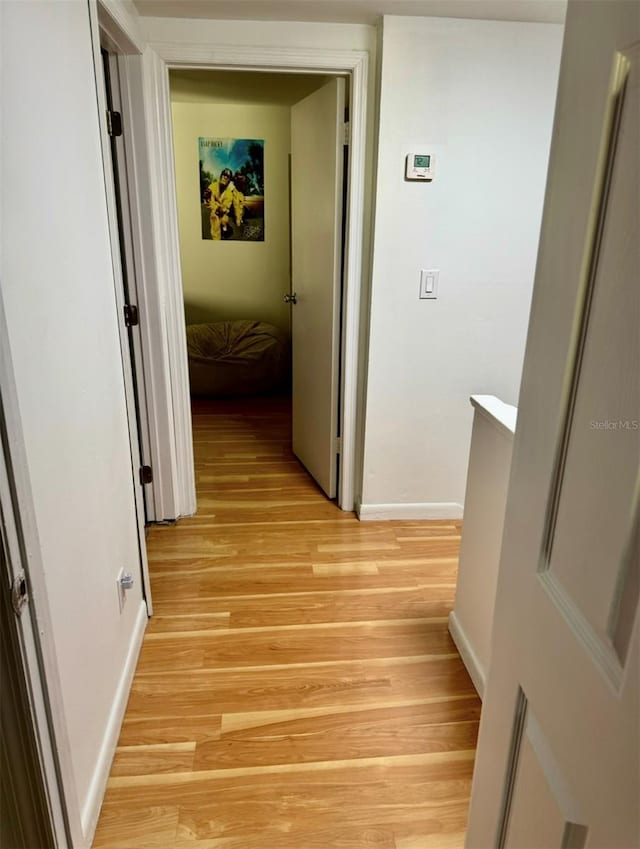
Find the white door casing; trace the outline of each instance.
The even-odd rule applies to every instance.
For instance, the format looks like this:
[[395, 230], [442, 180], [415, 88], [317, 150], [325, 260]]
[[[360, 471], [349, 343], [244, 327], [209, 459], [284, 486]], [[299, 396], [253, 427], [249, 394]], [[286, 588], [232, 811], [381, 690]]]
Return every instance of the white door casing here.
[[294, 106], [291, 111], [291, 177], [292, 287], [297, 300], [292, 306], [293, 418], [293, 451], [329, 497], [336, 497], [337, 461], [336, 444], [338, 424], [340, 320], [341, 294], [341, 251], [343, 168], [344, 79], [335, 78]]
[[121, 0], [97, 0], [101, 36], [111, 51], [116, 54], [119, 77], [130, 218], [131, 252], [140, 319], [139, 349], [136, 353], [136, 365], [140, 379], [137, 397], [140, 413], [145, 463], [152, 466], [153, 481], [145, 486], [146, 519], [157, 522], [194, 514], [196, 506], [184, 314], [178, 247], [168, 79], [166, 66], [156, 52], [147, 48], [135, 13]]
[[640, 844], [640, 786], [638, 598], [640, 581], [639, 495], [640, 489], [640, 228], [639, 217], [640, 24], [636, 3], [569, 2], [547, 192], [512, 467], [495, 614], [491, 664], [483, 709], [466, 847], [470, 849], [632, 849]]
[[[150, 42], [142, 57], [127, 56], [121, 68], [123, 88], [133, 122], [138, 122], [143, 101], [148, 106], [137, 137], [143, 140], [139, 148], [134, 145], [132, 169], [138, 176], [138, 191], [148, 193], [151, 215], [134, 214], [140, 232], [139, 239], [146, 267], [162, 266], [163, 297], [149, 272], [142, 275], [141, 306], [154, 321], [154, 331], [142, 339], [150, 372], [146, 386], [165, 391], [166, 402], [148, 404], [152, 451], [158, 449], [158, 484], [154, 464], [154, 492], [175, 510], [156, 514], [156, 520], [194, 511], [193, 475], [181, 487], [177, 472], [192, 462], [192, 441], [185, 425], [154, 434], [154, 421], [164, 426], [163, 411], [167, 409], [179, 420], [186, 423], [188, 412], [188, 383], [185, 361], [182, 365], [184, 325], [179, 309], [164, 310], [169, 294], [173, 305], [181, 303], [182, 287], [177, 259], [177, 212], [173, 195], [173, 158], [169, 120], [170, 111], [168, 68], [244, 69], [350, 75], [350, 151], [345, 248], [344, 294], [342, 320], [341, 458], [338, 503], [343, 510], [352, 510], [357, 496], [356, 468], [362, 441], [358, 394], [362, 389], [360, 373], [363, 342], [360, 336], [363, 254], [368, 75], [369, 54], [365, 51], [346, 49], [272, 47], [218, 44], [203, 39], [196, 43], [176, 41]], [[170, 263], [156, 248], [161, 243], [172, 254]], [[153, 186], [144, 185], [146, 174], [154, 174]]]

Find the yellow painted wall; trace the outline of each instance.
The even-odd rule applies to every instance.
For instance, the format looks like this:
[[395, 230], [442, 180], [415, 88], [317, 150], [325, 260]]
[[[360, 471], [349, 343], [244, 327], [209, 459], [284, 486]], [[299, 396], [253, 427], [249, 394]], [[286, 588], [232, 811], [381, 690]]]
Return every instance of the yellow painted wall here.
[[[227, 319], [249, 318], [269, 322], [289, 333], [289, 308], [283, 302], [283, 295], [289, 291], [289, 193], [288, 158], [290, 151], [290, 107], [286, 105], [248, 105], [178, 102], [172, 103], [174, 147], [181, 256], [186, 318], [188, 324]], [[201, 213], [199, 189], [198, 137], [251, 138], [264, 139], [265, 209], [265, 242], [252, 242], [203, 240], [201, 236]]]

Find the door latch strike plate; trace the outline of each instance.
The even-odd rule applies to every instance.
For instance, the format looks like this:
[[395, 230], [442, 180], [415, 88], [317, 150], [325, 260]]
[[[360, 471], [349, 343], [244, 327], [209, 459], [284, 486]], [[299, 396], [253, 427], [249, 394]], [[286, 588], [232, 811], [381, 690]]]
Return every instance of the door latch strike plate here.
[[115, 111], [107, 110], [107, 125], [108, 135], [112, 137], [118, 137], [122, 135], [123, 130], [121, 113]]
[[140, 466], [140, 482], [142, 485], [152, 483], [153, 479], [152, 467], [147, 465]]
[[127, 327], [139, 326], [139, 314], [138, 307], [133, 304], [125, 304], [123, 308], [125, 325]]
[[21, 572], [14, 578], [11, 589], [11, 597], [13, 609], [17, 616], [21, 616], [24, 608], [29, 600], [28, 588], [25, 573]]

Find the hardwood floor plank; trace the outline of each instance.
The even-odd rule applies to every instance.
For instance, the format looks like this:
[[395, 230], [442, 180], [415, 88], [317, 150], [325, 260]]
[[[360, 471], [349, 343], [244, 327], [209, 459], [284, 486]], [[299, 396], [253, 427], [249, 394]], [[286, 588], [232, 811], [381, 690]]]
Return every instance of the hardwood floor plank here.
[[207, 611], [198, 614], [190, 613], [169, 615], [157, 614], [153, 616], [149, 623], [146, 634], [149, 639], [158, 634], [163, 633], [189, 632], [209, 630], [228, 629], [230, 625], [230, 611], [215, 612]]
[[342, 562], [326, 564], [312, 564], [312, 571], [314, 576], [332, 576], [355, 575], [375, 575], [379, 574], [377, 564], [369, 561], [361, 562]]
[[451, 597], [455, 590], [455, 583], [422, 585], [415, 581], [406, 586], [384, 587], [373, 587], [335, 591], [331, 590], [233, 596], [202, 596], [198, 598], [167, 599], [153, 600], [157, 612], [164, 616], [172, 614], [188, 616], [192, 611], [195, 618], [201, 613], [220, 611], [231, 613], [231, 624], [237, 623], [238, 627], [262, 624], [292, 624], [309, 621], [350, 621], [391, 618], [395, 618], [400, 614], [406, 618], [414, 616], [446, 616], [451, 608]]
[[123, 804], [165, 806], [170, 804], [199, 811], [205, 821], [213, 812], [218, 820], [233, 814], [233, 807], [245, 808], [244, 832], [259, 825], [261, 811], [268, 817], [276, 817], [284, 799], [290, 809], [300, 813], [299, 827], [305, 827], [304, 809], [310, 807], [317, 813], [330, 817], [334, 824], [349, 821], [355, 822], [365, 811], [370, 821], [381, 821], [380, 811], [371, 819], [372, 809], [389, 806], [406, 809], [406, 816], [415, 816], [414, 807], [422, 807], [422, 811], [438, 808], [441, 804], [462, 801], [468, 793], [473, 767], [473, 752], [401, 756], [394, 758], [362, 759], [355, 761], [287, 765], [206, 771], [168, 776], [110, 777], [104, 804], [105, 811]]
[[[209, 552], [205, 555], [168, 550], [154, 560], [154, 581], [161, 596], [168, 593], [198, 598], [201, 594], [218, 595], [223, 594], [227, 585], [248, 591], [247, 580], [264, 587], [265, 592], [278, 591], [278, 585], [287, 582], [289, 591], [294, 587], [299, 592], [308, 589], [324, 590], [365, 589], [371, 587], [400, 585], [402, 576], [411, 577], [423, 584], [448, 582], [454, 586], [457, 569], [457, 559], [450, 556], [421, 556], [381, 559], [352, 556], [347, 558], [311, 556], [304, 551], [246, 556], [241, 556], [237, 550], [230, 549], [226, 551]], [[374, 564], [377, 571], [368, 578], [364, 576], [351, 580], [349, 575], [314, 574], [314, 567], [339, 566], [346, 564], [350, 566], [355, 563]], [[197, 586], [192, 583], [194, 573], [199, 573]], [[345, 580], [322, 580], [333, 577]], [[191, 580], [184, 580], [188, 574]]]
[[[390, 827], [366, 827], [362, 828], [344, 827], [337, 829], [320, 825], [311, 831], [294, 829], [287, 832], [280, 832], [269, 837], [279, 849], [329, 849], [396, 849], [393, 832]], [[260, 834], [243, 834], [213, 838], [198, 839], [193, 836], [193, 827], [183, 822], [181, 826], [181, 834], [174, 845], [175, 849], [264, 849], [265, 843], [264, 831]]]
[[139, 673], [134, 680], [125, 720], [149, 716], [168, 717], [212, 715], [261, 710], [291, 709], [332, 705], [370, 705], [382, 700], [476, 694], [457, 652], [429, 659], [393, 658], [359, 661], [342, 661], [325, 663], [230, 669], [198, 670], [191, 672], [156, 670], [147, 674]]
[[406, 620], [402, 622], [343, 623], [308, 626], [283, 626], [278, 629], [257, 630], [215, 631], [179, 632], [172, 634], [151, 633], [144, 643], [138, 665], [140, 672], [161, 668], [170, 660], [173, 667], [187, 670], [202, 667], [215, 668], [296, 663], [338, 660], [346, 660], [451, 653], [457, 650], [446, 628], [446, 622], [439, 618], [435, 620]]
[[143, 744], [127, 746], [121, 745], [117, 748], [111, 771], [111, 776], [126, 776], [190, 771], [194, 769], [194, 760], [197, 746], [196, 741], [153, 744]]
[[396, 838], [396, 849], [464, 849], [465, 837], [465, 831], [460, 832], [444, 833], [411, 835], [407, 837], [402, 837]]
[[473, 761], [475, 754], [475, 748], [465, 750], [441, 751], [406, 755], [389, 755], [324, 761], [281, 763], [196, 770], [178, 773], [160, 773], [139, 775], [111, 776], [109, 780], [109, 787], [116, 789], [141, 787], [146, 788], [170, 788], [173, 792], [185, 785], [197, 785], [219, 779], [226, 780], [230, 778], [251, 778], [284, 774], [289, 778], [302, 773], [340, 769], [373, 768], [390, 766], [417, 765], [424, 767]]
[[[358, 714], [362, 712], [361, 705], [331, 705], [325, 707], [249, 712], [226, 714], [222, 717], [221, 734], [249, 729], [264, 725], [302, 718], [307, 719], [318, 717]], [[401, 708], [405, 709], [418, 707], [428, 710], [429, 720], [439, 723], [467, 722], [479, 720], [480, 709], [474, 694], [463, 695], [434, 697], [411, 700], [406, 699], [385, 703], [379, 703], [371, 710], [386, 711]]]
[[94, 849], [463, 849], [480, 705], [477, 695], [448, 633], [447, 620], [453, 604], [461, 527], [459, 520], [362, 522], [329, 502], [290, 451], [290, 401], [275, 398], [198, 401], [193, 408], [195, 472], [198, 491], [198, 515], [148, 530], [147, 545], [155, 613], [144, 639], [95, 838]]
[[274, 598], [262, 597], [256, 599], [228, 600], [227, 605], [230, 609], [230, 628], [237, 628], [261, 625], [309, 624], [314, 623], [378, 620], [402, 618], [427, 618], [448, 616], [450, 608], [450, 588], [440, 591], [445, 598], [439, 601], [437, 591], [433, 600], [426, 600], [423, 588], [373, 588], [366, 592], [357, 590], [338, 593], [333, 592], [291, 596], [283, 595]]
[[414, 587], [419, 583], [424, 585], [431, 583], [438, 585], [448, 582], [452, 587], [452, 596], [455, 591], [455, 565], [435, 567], [431, 570], [420, 570], [406, 564], [388, 567], [383, 564], [378, 564], [378, 575], [350, 575], [314, 576], [311, 563], [300, 568], [275, 566], [269, 569], [256, 569], [247, 574], [245, 570], [218, 569], [196, 575], [176, 574], [176, 570], [171, 574], [159, 574], [154, 582], [161, 600], [165, 598], [178, 600], [201, 596], [233, 596], [240, 597], [249, 589], [252, 595], [258, 594], [271, 595], [289, 592], [293, 589], [310, 592], [355, 589], [406, 587]]
[[381, 757], [385, 756], [466, 750], [475, 747], [478, 725], [477, 718], [464, 721], [451, 712], [451, 722], [438, 722], [434, 717], [442, 714], [441, 705], [415, 704], [414, 705], [320, 714], [316, 713], [306, 716], [302, 712], [274, 721], [273, 716], [263, 719], [255, 715], [252, 724], [228, 729], [223, 720], [221, 739], [198, 744], [192, 768], [196, 770], [216, 769], [229, 767], [303, 763], [307, 762]]
[[[317, 631], [325, 632], [334, 628], [346, 629], [351, 628], [360, 630], [365, 627], [369, 630], [374, 629], [381, 624], [389, 627], [394, 626], [443, 625], [448, 621], [447, 616], [440, 617], [406, 618], [396, 619], [388, 618], [384, 620], [361, 620], [346, 622], [337, 622], [333, 621], [317, 623], [291, 624], [246, 627], [242, 628], [235, 628], [232, 633], [236, 637], [245, 636], [251, 634], [261, 634], [270, 637], [288, 631], [293, 631], [299, 638], [309, 637], [313, 639], [312, 632]], [[178, 637], [196, 639], [202, 637], [224, 637], [229, 636], [229, 628], [224, 629], [224, 633], [210, 633], [221, 629], [206, 627], [199, 630], [195, 627], [189, 630], [181, 626], [174, 632], [155, 632], [148, 635], [150, 641], [173, 639]], [[178, 617], [178, 622], [184, 625], [184, 617]], [[208, 626], [206, 619], [203, 615], [204, 625]], [[194, 618], [193, 626], [198, 621]]]
[[160, 745], [168, 743], [187, 743], [191, 745], [207, 740], [219, 739], [221, 726], [221, 715], [214, 713], [205, 713], [198, 715], [192, 711], [187, 714], [165, 715], [156, 713], [144, 716], [126, 714], [120, 734], [119, 746], [130, 747], [141, 745]]
[[401, 550], [401, 545], [397, 543], [387, 542], [362, 542], [358, 540], [354, 540], [348, 543], [317, 544], [317, 551], [320, 553], [335, 553], [354, 552], [359, 550], [365, 552], [396, 551]]
[[[147, 807], [140, 806], [133, 809], [127, 806], [119, 806], [115, 809], [105, 805], [102, 810], [99, 824], [93, 844], [93, 849], [140, 849], [144, 845], [145, 849], [165, 849], [170, 846], [174, 846], [178, 826], [179, 810], [177, 806]], [[144, 844], [140, 843], [143, 838]]]

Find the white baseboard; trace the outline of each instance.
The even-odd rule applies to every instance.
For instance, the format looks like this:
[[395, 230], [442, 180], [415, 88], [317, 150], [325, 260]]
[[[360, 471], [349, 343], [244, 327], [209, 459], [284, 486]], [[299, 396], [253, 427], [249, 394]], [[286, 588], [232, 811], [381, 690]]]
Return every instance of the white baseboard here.
[[114, 697], [106, 728], [105, 734], [81, 817], [82, 829], [86, 846], [90, 848], [92, 844], [120, 731], [148, 618], [146, 604], [142, 600], [136, 619], [127, 656]]
[[454, 610], [450, 613], [449, 618], [448, 628], [452, 638], [460, 654], [464, 664], [481, 699], [483, 699], [485, 684], [485, 673], [469, 641], [463, 628], [462, 628]]
[[360, 521], [385, 520], [395, 519], [400, 520], [426, 520], [461, 519], [463, 514], [463, 505], [457, 503], [436, 502], [432, 503], [380, 504], [359, 504], [357, 510]]

